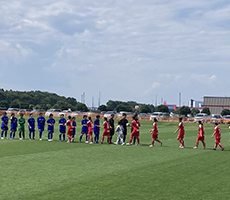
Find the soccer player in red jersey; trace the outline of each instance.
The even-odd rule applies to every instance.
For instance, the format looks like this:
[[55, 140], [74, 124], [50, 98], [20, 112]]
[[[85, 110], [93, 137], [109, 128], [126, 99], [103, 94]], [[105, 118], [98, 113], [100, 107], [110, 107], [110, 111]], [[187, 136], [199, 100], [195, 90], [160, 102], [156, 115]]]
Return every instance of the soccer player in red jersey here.
[[178, 129], [173, 133], [176, 134], [179, 130], [179, 133], [177, 137], [177, 139], [180, 143], [180, 146], [178, 147], [183, 148], [185, 148], [184, 143], [184, 132], [185, 134], [184, 128], [183, 121], [182, 123], [183, 118], [179, 118], [179, 124]]
[[73, 136], [72, 138], [74, 128], [73, 125], [72, 117], [70, 116], [68, 116], [68, 119], [70, 120], [67, 121], [66, 126], [68, 126], [67, 134], [68, 138], [67, 144], [68, 143], [73, 141]]
[[133, 129], [132, 133], [131, 134], [129, 143], [127, 143], [127, 145], [131, 145], [133, 137], [136, 137], [137, 141], [137, 143], [138, 147], [140, 142], [139, 139], [139, 130], [140, 124], [138, 118], [138, 116], [136, 115], [133, 116], [133, 120], [131, 124], [131, 125]]
[[[89, 119], [87, 123], [88, 129], [87, 141], [84, 143], [94, 144], [93, 143], [93, 134], [94, 124], [91, 117], [88, 117], [88, 119]], [[89, 141], [91, 138], [91, 142], [89, 143]]]
[[111, 127], [110, 126], [109, 122], [108, 122], [106, 117], [104, 117], [104, 123], [103, 124], [104, 130], [101, 142], [102, 145], [104, 141], [104, 137], [107, 136], [109, 141], [109, 143], [111, 143], [110, 132]]
[[213, 149], [214, 150], [216, 150], [217, 146], [219, 145], [223, 152], [224, 148], [221, 144], [220, 142], [221, 136], [221, 131], [218, 125], [218, 123], [215, 123], [214, 125], [215, 127], [214, 132], [212, 136], [212, 138], [215, 134], [215, 145]]
[[199, 129], [198, 135], [196, 143], [196, 146], [193, 148], [196, 149], [198, 148], [199, 141], [201, 141], [203, 144], [204, 149], [206, 149], [206, 146], [204, 140], [204, 134], [205, 134], [202, 122], [200, 121], [198, 121]]
[[154, 145], [155, 140], [156, 142], [160, 143], [161, 147], [162, 146], [162, 142], [159, 140], [158, 139], [158, 131], [157, 124], [158, 120], [155, 118], [154, 117], [153, 129], [148, 132], [152, 133], [152, 144], [148, 147], [153, 147]]

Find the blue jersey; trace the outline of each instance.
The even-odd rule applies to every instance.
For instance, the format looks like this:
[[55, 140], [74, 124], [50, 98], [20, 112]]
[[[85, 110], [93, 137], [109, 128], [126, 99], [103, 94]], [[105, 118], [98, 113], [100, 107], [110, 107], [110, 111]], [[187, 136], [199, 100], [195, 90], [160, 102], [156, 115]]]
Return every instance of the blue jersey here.
[[[3, 128], [7, 127], [8, 124], [8, 117], [7, 116], [4, 116], [1, 119], [2, 120], [2, 123], [1, 126]], [[5, 122], [3, 123], [3, 122]], [[5, 123], [5, 124], [4, 123]]]
[[17, 127], [17, 118], [15, 117], [11, 119], [11, 129], [16, 129]]
[[[35, 130], [35, 119], [33, 118], [29, 118], [28, 121], [29, 126], [29, 130]], [[31, 127], [31, 128], [30, 129], [30, 127]]]
[[46, 121], [44, 117], [39, 117], [37, 118], [38, 128], [40, 130], [44, 130], [45, 124]]
[[59, 126], [60, 133], [65, 133], [66, 132], [66, 128], [65, 123], [66, 125], [66, 119], [65, 118], [61, 118], [59, 121], [60, 128]]
[[76, 131], [76, 127], [77, 125], [76, 121], [73, 121], [72, 126], [74, 126], [73, 131], [73, 135], [75, 135]]
[[[87, 119], [83, 119], [82, 122], [82, 129], [81, 133], [83, 133], [87, 134], [88, 132], [88, 125], [87, 127], [88, 120]], [[84, 127], [84, 125], [85, 125], [85, 126]]]
[[[51, 125], [48, 125], [48, 131], [54, 131], [54, 124], [55, 124], [55, 120], [53, 118], [52, 119], [51, 118], [47, 120], [47, 124], [51, 124]], [[52, 126], [51, 126], [52, 125]]]
[[100, 120], [99, 119], [95, 119], [94, 124], [94, 132], [99, 134], [100, 130], [100, 128], [95, 125], [98, 125], [99, 127], [100, 123]]

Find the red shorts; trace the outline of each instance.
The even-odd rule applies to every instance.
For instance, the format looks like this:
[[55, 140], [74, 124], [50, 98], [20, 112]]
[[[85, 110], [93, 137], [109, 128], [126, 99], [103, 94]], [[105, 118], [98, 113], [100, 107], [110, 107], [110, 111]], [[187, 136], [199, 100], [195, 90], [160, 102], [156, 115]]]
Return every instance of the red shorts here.
[[198, 136], [197, 140], [200, 141], [204, 141], [204, 136], [200, 137], [202, 136]]
[[131, 133], [131, 137], [139, 137], [139, 131], [134, 131]]
[[88, 135], [92, 135], [93, 133], [93, 129], [89, 129], [88, 131]]
[[214, 138], [216, 139], [215, 142], [215, 143], [219, 144], [220, 143], [220, 139], [222, 138]]
[[182, 139], [183, 141], [184, 137], [184, 133], [180, 133], [177, 138], [178, 139]]
[[158, 139], [158, 134], [152, 134], [152, 138], [154, 139]]
[[104, 130], [103, 135], [104, 136], [110, 136], [110, 131]]

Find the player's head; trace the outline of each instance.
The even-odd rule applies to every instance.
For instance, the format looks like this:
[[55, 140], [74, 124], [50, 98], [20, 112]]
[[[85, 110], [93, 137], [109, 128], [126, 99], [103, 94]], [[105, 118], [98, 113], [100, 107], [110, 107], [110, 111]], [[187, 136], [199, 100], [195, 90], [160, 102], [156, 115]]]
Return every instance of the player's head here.
[[75, 121], [75, 117], [72, 117], [72, 120]]
[[133, 117], [134, 120], [138, 120], [138, 115], [136, 113]]
[[228, 122], [229, 127], [230, 126], [230, 122]]
[[114, 118], [114, 114], [111, 114], [111, 118]]
[[39, 115], [41, 118], [43, 115], [43, 113], [40, 112]]
[[20, 116], [21, 117], [25, 116], [24, 115], [21, 111]]
[[53, 118], [53, 114], [51, 113], [49, 116], [49, 118]]
[[14, 117], [15, 115], [16, 114], [12, 113], [11, 116]]
[[61, 114], [60, 117], [63, 118], [64, 118], [64, 114]]
[[83, 115], [83, 119], [87, 119], [87, 115]]
[[107, 121], [107, 117], [104, 117], [104, 121]]
[[33, 113], [30, 113], [29, 116], [32, 117], [33, 117]]
[[214, 123], [215, 126], [218, 126], [218, 123]]
[[68, 119], [71, 120], [73, 118], [70, 116], [68, 116]]
[[124, 119], [128, 116], [126, 115], [128, 114], [124, 113], [122, 115]]
[[99, 119], [100, 117], [100, 115], [97, 115], [96, 118]]
[[93, 119], [90, 117], [87, 118], [91, 121]]
[[155, 118], [154, 117], [154, 122], [158, 122], [159, 121]]
[[8, 113], [4, 112], [3, 115], [6, 116], [7, 114]]
[[203, 122], [199, 120], [198, 123], [200, 125], [204, 125], [201, 123]]
[[118, 125], [121, 125], [121, 121], [118, 121]]
[[182, 122], [183, 118], [184, 117], [180, 117], [179, 120], [179, 122]]

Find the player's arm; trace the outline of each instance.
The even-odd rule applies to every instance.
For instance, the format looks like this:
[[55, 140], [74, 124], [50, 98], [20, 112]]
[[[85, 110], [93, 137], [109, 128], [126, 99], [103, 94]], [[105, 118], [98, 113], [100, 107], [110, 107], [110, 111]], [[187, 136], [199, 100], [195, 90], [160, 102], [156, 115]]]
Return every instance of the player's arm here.
[[177, 128], [177, 130], [173, 133], [176, 134], [179, 130], [179, 128]]
[[154, 129], [152, 129], [148, 132], [150, 133], [153, 133]]
[[215, 130], [213, 134], [212, 133], [212, 138], [213, 138], [216, 132]]

